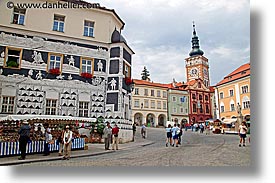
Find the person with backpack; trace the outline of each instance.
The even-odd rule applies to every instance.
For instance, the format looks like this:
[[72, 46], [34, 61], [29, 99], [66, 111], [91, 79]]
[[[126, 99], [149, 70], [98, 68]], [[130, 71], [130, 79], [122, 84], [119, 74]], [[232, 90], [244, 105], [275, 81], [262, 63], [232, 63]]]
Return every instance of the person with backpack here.
[[165, 128], [166, 132], [166, 138], [167, 136], [166, 141], [166, 147], [168, 147], [168, 143], [169, 143], [171, 147], [172, 145], [172, 127], [170, 123], [166, 129]]

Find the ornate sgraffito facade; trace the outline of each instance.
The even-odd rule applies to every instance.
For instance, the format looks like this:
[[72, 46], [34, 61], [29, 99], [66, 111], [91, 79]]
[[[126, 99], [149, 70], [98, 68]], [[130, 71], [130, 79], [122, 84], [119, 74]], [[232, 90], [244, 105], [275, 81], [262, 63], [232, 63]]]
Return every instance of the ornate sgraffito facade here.
[[[130, 129], [132, 123], [130, 118], [131, 110], [131, 88], [124, 78], [131, 78], [132, 55], [135, 54], [117, 29], [121, 30], [124, 26], [124, 22], [120, 19], [114, 11], [104, 8], [86, 10], [76, 9], [65, 11], [61, 9], [47, 10], [42, 11], [30, 9], [23, 11], [24, 21], [22, 26], [16, 22], [8, 22], [18, 14], [16, 9], [6, 10], [4, 1], [0, 3], [1, 9], [5, 9], [5, 16], [1, 17], [0, 26], [0, 94], [1, 98], [0, 115], [3, 116], [10, 114], [24, 114], [57, 115], [96, 118], [103, 117], [106, 121], [118, 123], [121, 129]], [[56, 20], [52, 15], [61, 14], [66, 18], [65, 28], [62, 33], [53, 30], [57, 24], [61, 28], [60, 23], [61, 19]], [[89, 23], [82, 17], [92, 16], [96, 14], [97, 19], [93, 20], [93, 24]], [[38, 18], [31, 25], [30, 21], [35, 17], [40, 17], [45, 21], [44, 25]], [[75, 20], [83, 22], [79, 27], [75, 27], [78, 23], [74, 24]], [[93, 33], [92, 37], [85, 34], [87, 30]], [[78, 34], [72, 34], [79, 30], [83, 30]], [[108, 22], [108, 24], [101, 24], [101, 22]], [[36, 25], [41, 23], [41, 28]], [[72, 16], [75, 12], [76, 16]], [[86, 30], [87, 25], [89, 29]]]

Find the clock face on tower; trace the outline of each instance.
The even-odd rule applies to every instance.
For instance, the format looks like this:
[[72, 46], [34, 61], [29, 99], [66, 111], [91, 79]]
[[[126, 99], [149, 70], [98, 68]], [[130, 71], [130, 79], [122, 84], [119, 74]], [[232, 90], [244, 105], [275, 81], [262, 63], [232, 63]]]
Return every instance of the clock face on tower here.
[[189, 72], [190, 76], [197, 76], [198, 74], [198, 69], [196, 68], [192, 68], [192, 70], [191, 68]]

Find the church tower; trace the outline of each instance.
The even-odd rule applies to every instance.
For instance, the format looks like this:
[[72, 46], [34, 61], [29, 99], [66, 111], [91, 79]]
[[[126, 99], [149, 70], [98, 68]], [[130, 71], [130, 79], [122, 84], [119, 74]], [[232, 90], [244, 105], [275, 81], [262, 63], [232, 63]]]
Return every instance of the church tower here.
[[185, 59], [186, 65], [187, 82], [191, 81], [192, 80], [200, 78], [203, 82], [206, 87], [208, 88], [210, 84], [209, 73], [209, 66], [208, 59], [202, 55], [205, 53], [200, 49], [199, 40], [198, 35], [197, 37], [194, 21], [193, 23], [193, 28], [192, 45], [192, 49], [190, 53], [189, 54], [190, 57], [189, 57]]

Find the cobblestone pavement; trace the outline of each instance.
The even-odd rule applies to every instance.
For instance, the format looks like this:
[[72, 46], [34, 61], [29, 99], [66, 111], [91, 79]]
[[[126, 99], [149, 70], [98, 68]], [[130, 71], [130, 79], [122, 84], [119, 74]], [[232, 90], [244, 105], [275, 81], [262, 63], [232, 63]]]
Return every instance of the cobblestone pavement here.
[[[143, 146], [136, 146], [131, 148], [127, 148], [113, 152], [114, 153], [103, 154], [95, 156], [75, 158], [65, 161], [60, 160], [54, 161], [39, 162], [35, 163], [20, 165], [18, 166], [94, 166], [166, 166], [250, 166], [250, 143], [245, 147], [239, 147], [238, 144], [239, 139], [237, 135], [233, 135], [213, 134], [207, 135], [189, 131], [185, 132], [183, 136], [183, 142], [181, 146], [177, 147], [165, 147], [165, 131], [161, 128], [148, 128], [147, 140], [153, 141], [154, 144]], [[138, 133], [137, 141], [142, 142], [143, 140]]]

